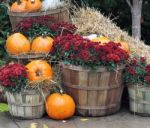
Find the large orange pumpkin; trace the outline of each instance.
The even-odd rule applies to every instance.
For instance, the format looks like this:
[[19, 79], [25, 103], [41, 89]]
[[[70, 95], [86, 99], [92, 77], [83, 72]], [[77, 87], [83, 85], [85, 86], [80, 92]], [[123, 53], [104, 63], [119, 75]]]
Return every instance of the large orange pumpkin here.
[[103, 36], [99, 36], [101, 37], [97, 37], [91, 40], [94, 42], [101, 42], [99, 43], [104, 44], [110, 42], [110, 41], [107, 37]]
[[26, 53], [30, 51], [30, 43], [28, 39], [23, 35], [20, 33], [15, 33], [13, 34], [7, 38], [6, 43], [6, 48], [9, 54], [19, 54]]
[[42, 5], [41, 1], [39, 0], [28, 0], [27, 3], [26, 7], [27, 7], [28, 12], [35, 12], [41, 9]]
[[51, 67], [46, 61], [42, 60], [34, 60], [32, 61], [28, 64], [26, 65], [28, 77], [30, 81], [41, 81], [47, 79], [52, 79], [53, 72]]
[[40, 36], [36, 38], [32, 41], [31, 50], [32, 52], [39, 53], [46, 53], [50, 52], [51, 49], [53, 44], [53, 39], [52, 38], [47, 36], [45, 37]]
[[11, 5], [10, 10], [13, 12], [23, 12], [21, 13], [27, 12], [27, 6], [26, 8], [27, 1], [25, 0], [19, 0], [15, 2]]
[[60, 120], [69, 118], [74, 115], [75, 111], [75, 105], [74, 101], [71, 96], [70, 96], [66, 94], [54, 93], [48, 97], [46, 101], [46, 109], [47, 113], [50, 118]]

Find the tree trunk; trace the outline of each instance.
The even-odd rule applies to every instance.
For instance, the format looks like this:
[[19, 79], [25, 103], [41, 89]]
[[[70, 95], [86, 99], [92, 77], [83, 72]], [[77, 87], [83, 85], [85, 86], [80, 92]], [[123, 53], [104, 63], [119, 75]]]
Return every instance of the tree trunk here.
[[129, 0], [127, 0], [127, 2], [129, 5], [131, 10], [132, 18], [132, 36], [135, 38], [140, 39], [141, 37], [141, 18], [142, 8], [142, 4], [143, 0], [132, 0], [132, 2]]

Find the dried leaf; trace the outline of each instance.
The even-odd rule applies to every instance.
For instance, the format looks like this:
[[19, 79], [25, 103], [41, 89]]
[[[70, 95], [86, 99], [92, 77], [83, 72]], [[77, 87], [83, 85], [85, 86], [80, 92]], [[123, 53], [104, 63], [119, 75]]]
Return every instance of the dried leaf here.
[[37, 123], [31, 123], [30, 126], [30, 128], [37, 128]]
[[49, 127], [45, 124], [43, 124], [43, 128], [47, 128]]
[[80, 121], [84, 121], [82, 122], [87, 121], [90, 119], [84, 118], [80, 119]]

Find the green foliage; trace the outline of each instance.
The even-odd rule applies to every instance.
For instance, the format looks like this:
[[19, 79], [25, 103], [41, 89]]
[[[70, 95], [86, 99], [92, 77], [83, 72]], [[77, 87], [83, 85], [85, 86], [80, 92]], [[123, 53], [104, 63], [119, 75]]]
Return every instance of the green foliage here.
[[31, 28], [28, 29], [28, 31], [24, 32], [24, 36], [25, 35], [28, 37], [34, 38], [41, 35], [45, 35], [48, 36], [53, 37], [57, 34], [51, 30], [46, 26], [35, 23], [34, 23]]
[[5, 58], [6, 59], [8, 57], [5, 49], [5, 42], [7, 38], [7, 35], [8, 37], [10, 30], [11, 32], [11, 27], [9, 19], [9, 16], [7, 14], [7, 8], [5, 4], [1, 3], [0, 6], [0, 58]]

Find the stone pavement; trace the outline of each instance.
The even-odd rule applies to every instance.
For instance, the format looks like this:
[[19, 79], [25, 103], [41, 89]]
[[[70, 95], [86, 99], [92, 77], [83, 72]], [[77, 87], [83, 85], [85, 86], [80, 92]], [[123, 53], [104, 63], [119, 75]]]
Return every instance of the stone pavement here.
[[[49, 127], [48, 128], [150, 128], [150, 117], [142, 117], [131, 114], [130, 114], [128, 110], [124, 110], [124, 109], [119, 112], [119, 113], [112, 115], [104, 117], [91, 118], [79, 117], [76, 116], [71, 119], [70, 119], [65, 122], [66, 121], [58, 121], [50, 119], [47, 117], [41, 118], [43, 119], [29, 120], [17, 120], [19, 119], [12, 120], [10, 115], [7, 113], [0, 113], [0, 128], [30, 128], [30, 124], [33, 123], [37, 123], [38, 125], [38, 127], [36, 128], [43, 128], [43, 124], [45, 124]], [[44, 127], [46, 128], [48, 127]]]

